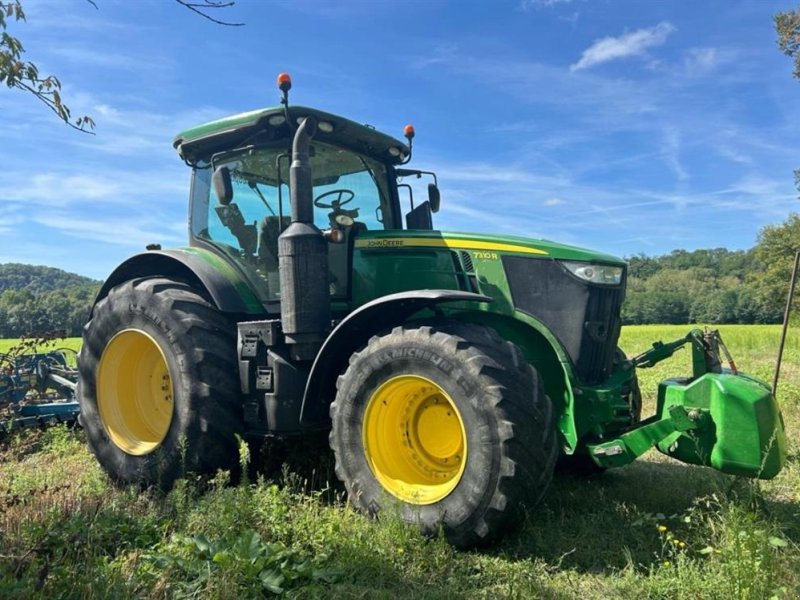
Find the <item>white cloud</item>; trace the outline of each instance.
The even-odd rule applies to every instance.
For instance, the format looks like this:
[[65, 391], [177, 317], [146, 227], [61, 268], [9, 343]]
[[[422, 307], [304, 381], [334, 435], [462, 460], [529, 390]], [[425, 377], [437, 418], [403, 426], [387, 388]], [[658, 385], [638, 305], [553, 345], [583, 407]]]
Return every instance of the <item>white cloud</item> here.
[[785, 187], [785, 182], [756, 175], [747, 175], [736, 182], [729, 188], [720, 191], [719, 194], [728, 194], [754, 196], [758, 196], [766, 199], [781, 196], [781, 189]]
[[737, 146], [723, 143], [714, 144], [714, 149], [718, 155], [731, 161], [743, 165], [754, 165], [754, 159], [746, 153], [741, 151]]
[[37, 174], [27, 177], [19, 177], [11, 178], [7, 185], [0, 184], [0, 197], [5, 201], [31, 202], [51, 206], [62, 206], [74, 201], [89, 200], [114, 199], [120, 191], [119, 184], [110, 178], [100, 176], [96, 177], [84, 174], [72, 175], [50, 172]]
[[575, 71], [588, 68], [610, 61], [633, 56], [640, 56], [649, 48], [661, 45], [665, 42], [669, 34], [675, 31], [675, 27], [670, 22], [662, 22], [653, 27], [641, 29], [615, 37], [606, 37], [598, 40], [585, 50], [577, 63], [571, 65], [570, 70]]
[[565, 201], [563, 199], [556, 197], [552, 197], [545, 200], [544, 199], [543, 205], [547, 207], [551, 207], [560, 205], [564, 204]]
[[709, 71], [715, 68], [720, 63], [720, 57], [716, 48], [692, 48], [687, 51], [684, 58], [684, 64], [687, 74], [692, 75], [698, 75]]
[[30, 26], [32, 30], [46, 33], [51, 36], [54, 31], [67, 31], [73, 38], [76, 33], [104, 33], [122, 31], [127, 32], [152, 30], [156, 28], [146, 23], [136, 23], [129, 20], [106, 18], [107, 13], [88, 2], [79, 2], [66, 11], [63, 0], [25, 0], [26, 25]]
[[411, 61], [411, 65], [416, 68], [425, 68], [433, 65], [448, 64], [457, 58], [459, 48], [455, 43], [437, 44], [430, 52], [423, 56], [417, 56]]
[[524, 10], [528, 10], [534, 8], [545, 8], [561, 4], [569, 4], [575, 0], [520, 0], [520, 7]]
[[157, 68], [163, 68], [165, 63], [159, 63], [155, 64], [151, 62], [138, 61], [130, 56], [108, 52], [99, 53], [94, 50], [83, 47], [62, 45], [50, 48], [50, 50], [53, 54], [70, 62], [84, 66], [106, 68], [117, 70], [131, 70], [138, 69], [142, 71], [147, 71]]
[[172, 228], [168, 223], [166, 228], [159, 229], [158, 224], [152, 219], [132, 219], [125, 216], [109, 219], [96, 219], [74, 218], [65, 213], [56, 213], [51, 215], [43, 215], [35, 217], [33, 221], [39, 224], [62, 232], [69, 236], [84, 240], [96, 241], [108, 244], [125, 246], [142, 247], [149, 243], [156, 241], [166, 243], [178, 244], [184, 241], [184, 237], [167, 232]]
[[580, 11], [574, 11], [568, 15], [558, 16], [559, 20], [563, 21], [570, 24], [574, 29], [581, 15]]
[[683, 181], [689, 178], [689, 175], [682, 165], [680, 160], [681, 142], [681, 136], [679, 131], [671, 126], [664, 129], [664, 140], [661, 153], [665, 161], [679, 181]]
[[500, 166], [489, 163], [462, 163], [460, 164], [439, 165], [435, 170], [442, 177], [449, 181], [477, 182], [493, 184], [510, 184], [518, 186], [523, 184], [558, 187], [571, 184], [568, 180], [560, 176], [538, 175], [522, 168]]
[[5, 215], [0, 212], [0, 232], [7, 233], [12, 231], [16, 229], [18, 225], [22, 224], [25, 220], [23, 216], [19, 215], [7, 214]]
[[177, 165], [180, 161], [172, 147], [173, 136], [186, 127], [215, 119], [233, 111], [209, 107], [202, 107], [193, 110], [170, 113], [151, 110], [143, 110], [128, 106], [120, 108], [103, 102], [93, 101], [83, 112], [93, 115], [97, 123], [96, 136], [70, 136], [68, 143], [108, 155], [129, 156], [140, 156], [145, 154], [174, 161]]
[[183, 170], [177, 161], [174, 168], [157, 171], [113, 171], [106, 169], [102, 172], [92, 172], [88, 170], [84, 173], [68, 174], [63, 172], [23, 173], [12, 176], [0, 176], [0, 200], [13, 203], [32, 204], [54, 208], [71, 206], [104, 205], [128, 205], [131, 200], [140, 200], [144, 195], [148, 198], [183, 198], [186, 194], [185, 178], [175, 177]]

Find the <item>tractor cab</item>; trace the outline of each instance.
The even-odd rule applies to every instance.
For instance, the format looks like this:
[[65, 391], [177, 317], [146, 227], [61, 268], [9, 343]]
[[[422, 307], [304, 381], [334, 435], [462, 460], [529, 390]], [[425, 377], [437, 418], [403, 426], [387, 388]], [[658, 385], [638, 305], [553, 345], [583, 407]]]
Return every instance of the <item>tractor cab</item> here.
[[[309, 117], [317, 123], [316, 131], [308, 149], [313, 204], [312, 225], [322, 233], [328, 245], [329, 293], [332, 300], [345, 300], [349, 297], [352, 251], [355, 238], [365, 231], [412, 229], [432, 229], [431, 213], [438, 210], [439, 194], [436, 184], [429, 184], [427, 201], [414, 205], [412, 188], [402, 178], [419, 178], [433, 173], [398, 168], [410, 159], [413, 127], [405, 127], [406, 144], [371, 128], [329, 113], [305, 107], [288, 107], [288, 102], [282, 106], [236, 115], [197, 127], [179, 134], [173, 143], [181, 156], [193, 169], [190, 209], [190, 244], [211, 251], [235, 265], [246, 277], [261, 302], [276, 309], [280, 298], [278, 238], [291, 223], [290, 170], [292, 159], [292, 141], [299, 124]], [[398, 188], [409, 198], [411, 210], [403, 216]]]

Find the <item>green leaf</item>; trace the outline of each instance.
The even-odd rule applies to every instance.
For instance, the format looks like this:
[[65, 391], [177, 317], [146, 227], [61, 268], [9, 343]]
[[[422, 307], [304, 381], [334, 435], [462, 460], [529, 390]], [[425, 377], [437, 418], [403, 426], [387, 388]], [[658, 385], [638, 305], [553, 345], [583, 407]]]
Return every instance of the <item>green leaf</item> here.
[[338, 578], [342, 576], [343, 572], [341, 571], [330, 569], [315, 569], [312, 573], [312, 579], [315, 581], [321, 581], [327, 583], [332, 583], [336, 582]]
[[283, 589], [281, 586], [284, 581], [283, 575], [276, 571], [272, 570], [265, 570], [260, 573], [260, 579], [264, 588], [275, 594], [279, 594], [283, 593]]
[[194, 536], [191, 539], [197, 550], [202, 554], [209, 554], [211, 545], [208, 539], [202, 534]]
[[262, 553], [262, 544], [260, 535], [252, 529], [249, 529], [241, 534], [237, 540], [236, 545], [236, 549], [237, 553], [240, 557], [249, 560], [252, 564]]
[[713, 553], [714, 549], [712, 546], [707, 546], [700, 550], [699, 549], [699, 554], [703, 555], [707, 555]]
[[781, 538], [774, 536], [769, 536], [769, 544], [774, 547], [783, 548], [788, 547], [788, 542]]

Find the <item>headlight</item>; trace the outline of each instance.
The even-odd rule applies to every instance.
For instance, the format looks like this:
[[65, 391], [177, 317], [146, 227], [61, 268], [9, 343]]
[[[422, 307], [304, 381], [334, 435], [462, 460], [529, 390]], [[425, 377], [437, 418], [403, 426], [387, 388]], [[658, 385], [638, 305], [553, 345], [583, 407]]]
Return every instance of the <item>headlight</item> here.
[[594, 264], [582, 262], [568, 261], [562, 261], [562, 264], [573, 274], [582, 279], [591, 283], [607, 285], [616, 285], [620, 284], [622, 277], [623, 267], [600, 264]]

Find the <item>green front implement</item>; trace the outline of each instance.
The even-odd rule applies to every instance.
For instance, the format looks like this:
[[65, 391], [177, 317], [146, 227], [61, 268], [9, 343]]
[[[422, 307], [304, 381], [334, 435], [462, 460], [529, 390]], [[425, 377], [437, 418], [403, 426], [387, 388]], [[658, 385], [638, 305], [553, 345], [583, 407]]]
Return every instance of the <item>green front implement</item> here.
[[[776, 401], [766, 383], [738, 372], [717, 332], [694, 330], [685, 337], [668, 344], [656, 343], [651, 350], [633, 359], [630, 364], [645, 369], [671, 356], [674, 351], [686, 343], [692, 343], [694, 371], [693, 378], [668, 379], [659, 384], [656, 414], [614, 439], [587, 446], [594, 462], [603, 467], [613, 467], [628, 464], [654, 446], [664, 453], [684, 462], [708, 466], [728, 474], [765, 479], [774, 478], [783, 467], [786, 457], [786, 442], [782, 417]], [[721, 369], [720, 349], [729, 361], [730, 369]]]

